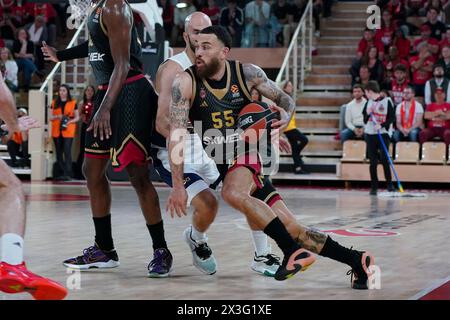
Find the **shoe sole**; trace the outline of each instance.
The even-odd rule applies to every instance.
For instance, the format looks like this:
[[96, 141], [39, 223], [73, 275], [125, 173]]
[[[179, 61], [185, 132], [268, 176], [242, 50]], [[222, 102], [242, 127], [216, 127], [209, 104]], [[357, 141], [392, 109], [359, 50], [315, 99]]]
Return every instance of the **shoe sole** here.
[[96, 269], [106, 269], [115, 268], [119, 266], [120, 266], [120, 262], [112, 260], [111, 260], [107, 262], [101, 262], [93, 263], [85, 265], [78, 265], [67, 263], [63, 263], [64, 266], [68, 268], [75, 269], [83, 271], [83, 270]]
[[271, 272], [269, 271], [265, 268], [259, 268], [253, 265], [251, 265], [251, 269], [255, 272], [262, 275], [269, 277], [274, 277], [276, 272]]
[[291, 278], [298, 272], [305, 271], [314, 263], [316, 259], [314, 255], [310, 252], [302, 248], [301, 248], [292, 253], [286, 266], [285, 270], [278, 271], [275, 275], [275, 280], [282, 281]]
[[216, 270], [213, 272], [207, 271], [200, 266], [196, 261], [194, 255], [195, 255], [194, 250], [195, 250], [195, 246], [191, 246], [191, 243], [190, 238], [188, 232], [189, 228], [184, 231], [184, 235], [185, 241], [187, 244], [191, 252], [193, 258], [192, 261], [194, 266], [200, 271], [204, 274], [209, 275], [213, 275], [218, 271]]
[[152, 272], [149, 272], [147, 275], [148, 278], [168, 278], [172, 271], [172, 268], [171, 268], [168, 273], [161, 274]]
[[26, 286], [20, 281], [16, 279], [0, 279], [0, 290], [7, 293], [13, 294], [26, 292], [30, 294], [37, 300], [60, 300], [64, 299], [67, 295], [67, 289], [56, 283], [50, 282], [44, 279], [40, 279], [35, 281], [30, 285]]
[[[375, 260], [373, 255], [369, 252], [364, 252], [361, 258], [361, 263], [365, 272], [366, 273], [368, 278], [373, 274], [369, 272], [370, 266], [371, 266], [375, 264]], [[363, 284], [360, 284], [355, 281], [358, 281], [354, 279], [352, 283], [352, 288], [358, 290], [366, 290], [368, 289], [368, 285], [367, 283]]]

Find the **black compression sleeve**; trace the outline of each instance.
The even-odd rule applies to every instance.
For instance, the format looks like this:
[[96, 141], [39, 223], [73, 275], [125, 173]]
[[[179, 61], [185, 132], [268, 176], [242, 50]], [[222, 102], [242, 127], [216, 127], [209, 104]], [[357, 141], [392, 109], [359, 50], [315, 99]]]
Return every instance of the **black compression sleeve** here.
[[88, 41], [86, 41], [81, 44], [77, 46], [68, 49], [57, 51], [56, 55], [59, 61], [64, 61], [82, 58], [88, 57]]

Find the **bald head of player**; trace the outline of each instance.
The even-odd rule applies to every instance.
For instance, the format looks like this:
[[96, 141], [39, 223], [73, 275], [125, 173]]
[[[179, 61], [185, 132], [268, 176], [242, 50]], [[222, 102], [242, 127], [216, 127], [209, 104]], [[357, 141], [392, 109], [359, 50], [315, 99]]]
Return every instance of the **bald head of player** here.
[[185, 30], [183, 33], [183, 37], [186, 44], [186, 51], [192, 53], [191, 59], [193, 59], [193, 54], [195, 50], [195, 44], [198, 35], [201, 30], [212, 25], [210, 18], [205, 14], [201, 12], [194, 12], [188, 16], [185, 20]]

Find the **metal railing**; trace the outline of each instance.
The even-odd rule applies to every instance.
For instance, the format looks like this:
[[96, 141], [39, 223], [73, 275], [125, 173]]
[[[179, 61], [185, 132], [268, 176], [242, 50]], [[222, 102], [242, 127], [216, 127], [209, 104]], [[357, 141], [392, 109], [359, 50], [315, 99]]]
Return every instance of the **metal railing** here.
[[304, 89], [304, 83], [308, 72], [311, 71], [312, 65], [312, 43], [314, 26], [313, 25], [313, 13], [312, 15], [313, 7], [312, 0], [309, 0], [301, 19], [294, 33], [278, 75], [275, 81], [279, 84], [286, 80], [290, 80], [292, 82], [294, 90], [293, 95], [294, 100], [296, 100], [298, 92], [302, 92]]
[[[29, 151], [31, 155], [31, 180], [44, 180], [51, 175], [51, 165], [53, 161], [50, 161], [51, 156], [50, 152], [53, 148], [53, 143], [50, 142], [50, 129], [48, 123], [49, 116], [51, 111], [48, 107], [51, 103], [54, 97], [54, 81], [57, 80], [58, 72], [60, 70], [60, 76], [59, 80], [61, 84], [67, 83], [68, 75], [66, 62], [58, 62], [46, 78], [39, 90], [29, 90], [29, 109], [30, 115], [34, 118], [41, 124], [41, 128], [31, 130], [29, 138]], [[76, 59], [71, 62], [73, 70], [72, 75], [73, 79], [69, 84], [75, 89], [83, 87], [87, 81], [86, 77], [79, 81], [79, 76], [78, 67], [84, 64], [84, 71], [88, 70], [88, 59], [84, 58], [80, 64], [80, 59]], [[83, 20], [67, 47], [68, 48], [75, 46], [88, 39], [87, 19]], [[84, 32], [84, 39], [80, 39]]]

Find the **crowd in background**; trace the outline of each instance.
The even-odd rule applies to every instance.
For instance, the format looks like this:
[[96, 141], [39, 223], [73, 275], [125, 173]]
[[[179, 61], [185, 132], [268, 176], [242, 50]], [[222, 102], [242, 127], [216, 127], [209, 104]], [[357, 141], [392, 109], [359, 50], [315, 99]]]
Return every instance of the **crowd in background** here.
[[[306, 8], [307, 0], [221, 0], [158, 0], [159, 6], [163, 8], [163, 18], [166, 37], [171, 42], [171, 46], [184, 46], [182, 35], [184, 28], [184, 20], [190, 14], [196, 11], [202, 11], [210, 17], [213, 24], [225, 26], [232, 36], [234, 47], [287, 47], [294, 32]], [[315, 35], [320, 36], [320, 17], [327, 18], [331, 16], [332, 0], [313, 0], [313, 14], [315, 26]]]
[[13, 92], [17, 92], [21, 87], [27, 92], [31, 85], [35, 85], [42, 81], [44, 76], [45, 62], [40, 46], [42, 41], [46, 41], [49, 45], [55, 45], [58, 36], [64, 37], [67, 31], [66, 27], [67, 9], [68, 4], [35, 3], [19, 0], [0, 0], [0, 67], [5, 75], [7, 85]]
[[[394, 120], [389, 132], [392, 141], [414, 141], [422, 143], [435, 139], [443, 140], [448, 146], [450, 142], [450, 0], [407, 0], [383, 0], [378, 3], [382, 10], [381, 28], [376, 30], [365, 29], [363, 37], [359, 43], [356, 56], [350, 68], [350, 72], [352, 76], [353, 94], [354, 99], [346, 106], [345, 121], [346, 128], [340, 133], [341, 141], [364, 137], [364, 128], [362, 111], [365, 104], [364, 89], [371, 80], [376, 81], [380, 87], [382, 97], [390, 97], [394, 106]], [[424, 17], [425, 22], [419, 25], [408, 22], [412, 16]]]

